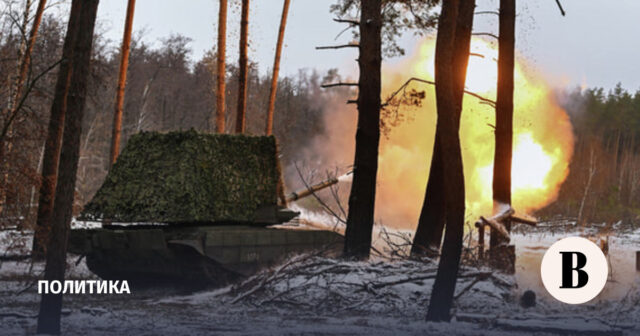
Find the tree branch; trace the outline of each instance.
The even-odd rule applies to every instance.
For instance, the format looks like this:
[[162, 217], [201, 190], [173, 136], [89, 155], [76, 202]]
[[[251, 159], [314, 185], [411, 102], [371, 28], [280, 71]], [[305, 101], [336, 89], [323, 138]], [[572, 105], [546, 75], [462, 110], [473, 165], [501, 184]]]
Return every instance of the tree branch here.
[[566, 16], [566, 12], [564, 10], [560, 1], [561, 0], [556, 0], [556, 2], [558, 6], [562, 16]]
[[472, 33], [473, 36], [485, 36], [493, 38], [497, 40], [500, 38], [496, 35], [491, 33], [483, 32], [479, 32], [481, 33]]
[[337, 82], [339, 83], [322, 84], [321, 87], [324, 88], [343, 87], [347, 86], [348, 87], [352, 87], [360, 85], [357, 83], [351, 83]]
[[[391, 101], [394, 98], [403, 90], [413, 81], [421, 83], [435, 86], [436, 84], [435, 82], [415, 77], [413, 77], [408, 80], [397, 90], [388, 98], [382, 106], [383, 107], [388, 106]], [[491, 106], [495, 108], [496, 102], [491, 100], [471, 91], [465, 90], [464, 93], [474, 97]]]
[[359, 48], [359, 44], [351, 43], [351, 44], [332, 46], [322, 46], [316, 47], [316, 50], [338, 49], [349, 48]]
[[333, 21], [340, 23], [347, 23], [353, 26], [359, 26], [360, 22], [355, 20], [344, 19], [334, 18]]
[[499, 15], [499, 12], [497, 11], [477, 11], [479, 12], [475, 12], [474, 15], [478, 15], [491, 14]]
[[39, 79], [40, 79], [45, 75], [52, 70], [61, 63], [65, 59], [61, 59], [50, 66], [33, 79], [29, 84], [26, 89], [18, 105], [11, 111], [8, 119], [6, 120], [0, 135], [0, 139], [4, 139], [11, 125], [19, 112], [25, 104], [29, 94], [35, 86]]

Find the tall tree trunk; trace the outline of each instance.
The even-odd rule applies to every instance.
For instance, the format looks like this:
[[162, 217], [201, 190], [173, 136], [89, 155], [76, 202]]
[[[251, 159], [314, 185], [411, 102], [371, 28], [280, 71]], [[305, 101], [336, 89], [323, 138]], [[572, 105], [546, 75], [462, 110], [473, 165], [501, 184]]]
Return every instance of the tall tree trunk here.
[[358, 110], [358, 122], [355, 143], [355, 152], [353, 180], [349, 200], [349, 210], [345, 235], [344, 256], [367, 259], [370, 253], [372, 232], [374, 221], [374, 214], [380, 133], [381, 85], [381, 54], [382, 0], [368, 0], [361, 3], [360, 34], [359, 56], [358, 60], [360, 72], [359, 79]]
[[16, 99], [19, 95], [19, 88], [18, 88], [21, 84], [21, 66], [22, 62], [25, 58], [28, 41], [29, 40], [26, 34], [28, 26], [32, 3], [32, 0], [25, 0], [24, 2], [25, 4], [23, 14], [23, 19], [19, 29], [25, 35], [20, 37], [20, 43], [18, 49], [18, 56], [16, 60], [15, 76], [10, 84], [10, 98], [8, 101], [8, 112], [11, 112], [16, 104]]
[[423, 256], [434, 257], [439, 254], [445, 222], [445, 213], [444, 182], [442, 160], [441, 146], [438, 134], [436, 134], [431, 162], [430, 171], [421, 212], [411, 250], [411, 257], [419, 257]]
[[[77, 35], [72, 63], [72, 74], [67, 101], [68, 105], [63, 134], [63, 145], [60, 157], [59, 173], [52, 217], [52, 228], [47, 250], [44, 280], [50, 281], [64, 281], [68, 235], [71, 221], [79, 154], [83, 118], [86, 96], [88, 76], [91, 71], [91, 62], [93, 34], [99, 0], [74, 0], [73, 3], [82, 2], [80, 12]], [[37, 333], [60, 334], [60, 316], [62, 304], [62, 294], [43, 294], [38, 319]]]
[[215, 125], [211, 125], [211, 129], [216, 129], [217, 133], [225, 133], [225, 117], [226, 113], [225, 108], [226, 86], [226, 36], [227, 14], [228, 5], [227, 4], [227, 0], [219, 0], [218, 32], [217, 63], [217, 79], [216, 102], [216, 114]]
[[[511, 205], [511, 177], [513, 142], [513, 111], [515, 48], [515, 26], [516, 4], [515, 0], [500, 0], [498, 74], [496, 112], [495, 145], [493, 183], [494, 212], [498, 212], [501, 205]], [[491, 230], [490, 249], [496, 249], [507, 242], [494, 230]], [[497, 253], [495, 258], [502, 259], [501, 253]], [[505, 222], [507, 229], [510, 230], [510, 223]]]
[[236, 133], [244, 133], [245, 129], [246, 115], [246, 109], [248, 73], [248, 30], [250, 2], [249, 0], [242, 0], [242, 10], [239, 52], [239, 80], [236, 128]]
[[78, 25], [80, 14], [81, 1], [73, 1], [62, 53], [62, 61], [60, 65], [52, 103], [43, 159], [40, 191], [35, 233], [33, 241], [32, 255], [37, 259], [43, 258], [50, 231], [50, 222], [53, 206], [55, 193], [65, 116], [67, 108], [67, 100], [69, 89], [75, 41], [78, 33]]
[[[460, 86], [460, 78], [465, 76], [462, 69], [456, 69], [467, 63], [456, 59], [456, 55], [461, 53], [464, 48], [457, 45], [459, 40], [465, 40], [470, 39], [470, 29], [466, 30], [463, 37], [458, 36], [457, 27], [461, 25], [459, 17], [466, 16], [463, 27], [471, 27], [473, 15], [466, 15], [460, 10], [468, 5], [469, 0], [451, 0], [442, 2], [442, 10], [438, 25], [435, 58], [436, 100], [438, 117], [436, 135], [439, 139], [444, 181], [445, 215], [447, 226], [438, 271], [431, 295], [428, 311], [426, 318], [431, 321], [450, 321], [450, 310], [452, 305], [455, 289], [462, 248], [465, 207], [465, 192], [462, 157], [459, 133], [461, 103], [456, 92]], [[468, 58], [468, 45], [465, 52]]]
[[[30, 32], [26, 42], [21, 45], [21, 58], [17, 77], [14, 83], [12, 97], [9, 101], [9, 105], [6, 111], [5, 122], [8, 123], [9, 130], [7, 135], [11, 134], [11, 122], [14, 120], [13, 115], [17, 114], [18, 104], [23, 94], [24, 85], [28, 77], [31, 66], [31, 59], [34, 46], [37, 38], [37, 34], [42, 18], [46, 3], [46, 0], [40, 0], [38, 5]], [[0, 165], [2, 165], [2, 179], [0, 182], [0, 213], [4, 208], [6, 198], [6, 194], [9, 182], [9, 163], [7, 157], [11, 151], [11, 142], [7, 143], [6, 138], [8, 137], [3, 134], [0, 140]], [[23, 29], [25, 31], [28, 24], [31, 2], [27, 1], [24, 14]]]
[[17, 79], [15, 92], [11, 110], [13, 110], [17, 107], [17, 103], [20, 99], [24, 85], [28, 77], [31, 66], [32, 53], [37, 39], [38, 30], [41, 23], [46, 4], [46, 0], [40, 0], [37, 7], [33, 23], [29, 34], [28, 39], [21, 63], [18, 79]]
[[[439, 138], [436, 133], [429, 177], [423, 205], [411, 251], [411, 256], [418, 257], [423, 255], [434, 256], [439, 253], [445, 223], [444, 176], [441, 147]], [[456, 122], [459, 128], [470, 49], [471, 36], [475, 6], [475, 0], [460, 1], [456, 26], [453, 62], [454, 84], [453, 98], [458, 107], [456, 114]]]
[[123, 112], [126, 84], [129, 59], [133, 20], [135, 9], [135, 0], [128, 0], [127, 12], [126, 17], [122, 43], [121, 48], [121, 60], [119, 70], [119, 75], [116, 95], [116, 99], [113, 123], [111, 148], [110, 155], [110, 165], [112, 166], [116, 161], [120, 151], [120, 144]]
[[290, 5], [290, 0], [284, 0], [283, 10], [282, 14], [277, 43], [272, 78], [269, 102], [267, 114], [267, 121], [265, 134], [270, 136], [273, 132], [273, 126], [274, 112], [278, 81], [282, 48], [288, 13]]

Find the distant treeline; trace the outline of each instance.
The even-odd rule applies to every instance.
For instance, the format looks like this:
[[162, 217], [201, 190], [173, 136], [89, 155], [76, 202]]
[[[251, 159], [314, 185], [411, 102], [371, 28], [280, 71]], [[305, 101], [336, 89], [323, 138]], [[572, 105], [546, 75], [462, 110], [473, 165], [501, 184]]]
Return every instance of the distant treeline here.
[[[216, 59], [214, 49], [198, 60], [191, 57], [190, 39], [178, 34], [161, 40], [155, 48], [136, 37], [132, 43], [123, 119], [123, 145], [131, 135], [141, 131], [165, 131], [194, 129], [200, 131], [209, 131], [209, 119], [216, 116], [215, 97]], [[8, 139], [10, 144], [7, 158], [8, 178], [6, 202], [0, 218], [0, 225], [32, 224], [37, 206], [41, 160], [57, 72], [56, 68], [40, 77], [30, 94], [23, 110], [13, 124]], [[107, 172], [120, 52], [116, 42], [107, 40], [98, 34], [95, 38], [92, 70], [82, 136], [81, 155], [76, 192], [76, 207], [85, 204], [100, 186]], [[312, 141], [314, 135], [323, 132], [323, 109], [331, 99], [349, 100], [348, 90], [322, 90], [321, 83], [338, 81], [335, 70], [323, 75], [316, 72], [302, 70], [294, 76], [280, 77], [277, 95], [274, 132], [278, 139], [282, 156], [286, 164], [296, 159], [297, 151]], [[60, 60], [66, 20], [52, 16], [45, 16], [33, 55], [32, 79]], [[270, 74], [260, 75], [256, 64], [251, 64], [249, 74], [247, 122], [247, 133], [259, 135], [264, 132], [270, 85]], [[1, 102], [9, 99], [21, 42], [20, 28], [10, 22], [0, 25], [0, 88]], [[229, 59], [227, 70], [227, 129], [234, 130], [237, 95], [238, 70], [233, 59]]]
[[564, 107], [570, 115], [576, 140], [574, 155], [570, 167], [570, 174], [561, 188], [557, 202], [540, 212], [544, 215], [559, 215], [575, 217], [582, 222], [603, 222], [612, 223], [620, 220], [628, 224], [636, 224], [640, 221], [640, 91], [630, 93], [618, 85], [608, 92], [600, 88], [568, 91], [559, 95]]

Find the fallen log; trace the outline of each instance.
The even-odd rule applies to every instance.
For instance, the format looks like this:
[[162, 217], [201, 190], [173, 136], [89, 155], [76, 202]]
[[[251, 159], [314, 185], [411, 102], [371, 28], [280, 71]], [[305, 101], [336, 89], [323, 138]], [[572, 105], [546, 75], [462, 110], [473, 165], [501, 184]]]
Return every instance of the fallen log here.
[[0, 256], [0, 261], [4, 262], [21, 261], [28, 260], [32, 258], [32, 256], [31, 254], [25, 255], [18, 255], [13, 254], [9, 255], [4, 255]]
[[497, 214], [490, 218], [491, 219], [496, 221], [497, 222], [501, 222], [507, 219], [508, 219], [515, 214], [515, 210], [512, 208], [510, 207], [508, 208], [502, 212]]
[[500, 235], [504, 237], [507, 242], [511, 241], [510, 240], [510, 235], [505, 226], [501, 223], [495, 219], [497, 217], [490, 218], [486, 218], [483, 216], [479, 217], [483, 223], [491, 227], [492, 230], [496, 230]]
[[513, 214], [510, 218], [511, 221], [514, 222], [527, 225], [534, 226], [534, 227], [537, 226], [537, 221], [533, 219], [529, 219], [527, 218], [521, 217], [514, 215]]
[[485, 324], [490, 323], [496, 320], [498, 318], [495, 316], [482, 314], [466, 313], [456, 313], [455, 316], [456, 321], [462, 322], [475, 323], [480, 323]]
[[[508, 221], [533, 226], [537, 226], [537, 221], [534, 219], [527, 218], [515, 215], [515, 210], [509, 207], [504, 211], [492, 217], [488, 218], [481, 216], [479, 221], [475, 223], [475, 226], [480, 229], [480, 234], [484, 234], [484, 226], [486, 225], [490, 226], [494, 230], [495, 230], [506, 239], [510, 242], [510, 235], [504, 224], [501, 222]], [[484, 245], [483, 238], [481, 243], [480, 241], [479, 244]]]

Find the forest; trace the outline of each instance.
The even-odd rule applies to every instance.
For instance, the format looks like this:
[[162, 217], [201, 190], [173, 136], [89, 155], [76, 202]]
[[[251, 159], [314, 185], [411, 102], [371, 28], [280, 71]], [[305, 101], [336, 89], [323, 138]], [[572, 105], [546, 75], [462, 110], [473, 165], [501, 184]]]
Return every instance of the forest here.
[[[215, 108], [215, 49], [206, 54], [203, 59], [192, 60], [188, 37], [175, 35], [161, 41], [162, 49], [153, 49], [137, 38], [132, 39], [128, 84], [125, 101], [122, 140], [124, 144], [132, 134], [142, 131], [163, 131], [188, 130], [209, 131], [209, 121]], [[31, 227], [35, 220], [42, 155], [53, 93], [50, 89], [56, 79], [56, 69], [44, 72], [60, 58], [65, 29], [64, 20], [58, 17], [44, 16], [38, 40], [34, 47], [33, 73], [43, 76], [37, 80], [6, 138], [16, 150], [9, 151], [7, 156], [8, 168], [3, 206], [2, 226], [22, 226]], [[109, 152], [112, 119], [110, 115], [115, 95], [120, 54], [118, 46], [96, 35], [92, 59], [92, 70], [88, 85], [86, 113], [83, 123], [76, 202], [76, 209], [80, 209], [93, 195], [101, 185], [109, 169]], [[334, 101], [346, 101], [349, 93], [342, 90], [326, 92], [320, 84], [340, 78], [335, 72], [321, 74], [310, 70], [301, 70], [298, 75], [280, 79], [277, 101], [278, 112], [274, 132], [281, 141], [280, 149], [287, 164], [296, 160], [297, 151], [301, 151], [315, 136], [323, 131], [322, 115], [324, 106]], [[270, 77], [262, 76], [251, 66], [249, 72], [249, 100], [256, 102], [247, 108], [247, 133], [259, 134], [263, 131], [265, 120], [262, 114], [269, 97]], [[19, 51], [19, 32], [15, 26], [11, 34], [3, 34], [2, 48], [2, 72], [9, 74], [14, 69]], [[229, 109], [235, 110], [236, 100], [238, 68], [230, 63], [228, 70], [230, 78], [227, 93]], [[3, 99], [8, 100], [10, 93], [10, 81], [4, 81]], [[232, 130], [235, 122], [230, 114], [228, 125]]]
[[[286, 43], [297, 0], [282, 0], [282, 14], [265, 28], [278, 32], [272, 59], [254, 58], [253, 41], [259, 38], [250, 0], [216, 0], [214, 47], [198, 54], [193, 38], [176, 32], [155, 40], [134, 27], [136, 0], [127, 0], [122, 40], [112, 40], [99, 15], [100, 0], [2, 0], [0, 18], [0, 95], [2, 106], [0, 144], [0, 301], [0, 322], [9, 334], [390, 334], [574, 334], [631, 335], [637, 333], [640, 221], [640, 92], [619, 84], [613, 88], [552, 83], [535, 71], [520, 51], [520, 7], [515, 0], [335, 0], [323, 7], [343, 29], [331, 44], [318, 44], [313, 52], [336, 58], [336, 67], [328, 70], [311, 67], [284, 72], [283, 55], [297, 47]], [[543, 277], [545, 250], [571, 236], [590, 241], [606, 258], [603, 287], [573, 308], [554, 294]], [[338, 54], [348, 49], [358, 58], [348, 60], [358, 75], [343, 73]], [[572, 15], [562, 0], [545, 3], [558, 18]], [[476, 28], [484, 16], [495, 33]], [[227, 47], [230, 39], [238, 42], [237, 55]], [[231, 34], [226, 28], [232, 22], [240, 27]]]
[[570, 216], [581, 222], [598, 222], [610, 224], [620, 221], [633, 227], [638, 225], [638, 207], [637, 182], [638, 146], [635, 139], [638, 134], [638, 108], [640, 101], [639, 91], [629, 92], [619, 85], [607, 92], [601, 88], [577, 89], [569, 88], [559, 94], [559, 99], [570, 116], [576, 137], [576, 144], [569, 174], [561, 189], [557, 201], [541, 211], [545, 216], [561, 215]]

